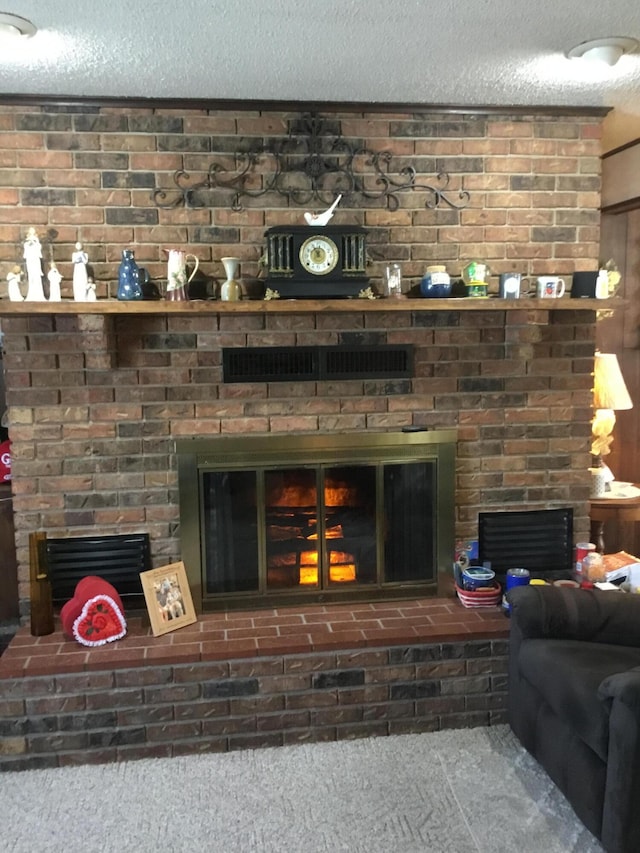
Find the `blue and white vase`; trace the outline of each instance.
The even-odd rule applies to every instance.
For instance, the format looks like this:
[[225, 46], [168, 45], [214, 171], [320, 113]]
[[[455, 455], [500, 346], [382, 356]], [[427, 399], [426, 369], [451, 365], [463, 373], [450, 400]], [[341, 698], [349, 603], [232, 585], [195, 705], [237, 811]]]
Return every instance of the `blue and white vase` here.
[[143, 292], [139, 268], [135, 260], [134, 253], [131, 249], [125, 249], [122, 253], [122, 259], [119, 269], [117, 298], [124, 301], [143, 300]]

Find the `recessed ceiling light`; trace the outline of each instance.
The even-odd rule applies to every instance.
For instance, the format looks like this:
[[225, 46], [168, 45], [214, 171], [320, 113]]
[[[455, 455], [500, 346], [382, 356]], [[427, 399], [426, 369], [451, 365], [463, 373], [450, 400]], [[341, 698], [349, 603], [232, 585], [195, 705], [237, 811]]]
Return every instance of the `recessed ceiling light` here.
[[13, 14], [7, 13], [0, 13], [0, 37], [5, 38], [16, 38], [23, 37], [27, 38], [33, 36], [37, 31], [35, 25], [28, 20]]
[[568, 58], [583, 58], [588, 61], [597, 62], [611, 66], [615, 65], [622, 55], [635, 51], [639, 44], [636, 39], [625, 37], [611, 37], [609, 38], [588, 41], [578, 45], [567, 52]]

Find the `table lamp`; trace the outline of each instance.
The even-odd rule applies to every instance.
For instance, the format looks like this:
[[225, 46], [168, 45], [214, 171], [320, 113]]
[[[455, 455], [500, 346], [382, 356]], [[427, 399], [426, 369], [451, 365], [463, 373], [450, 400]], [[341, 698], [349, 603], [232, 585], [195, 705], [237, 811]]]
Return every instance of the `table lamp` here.
[[616, 420], [615, 411], [633, 408], [633, 404], [623, 378], [616, 354], [596, 352], [594, 367], [594, 389], [593, 404], [595, 411], [592, 423], [592, 441], [591, 452], [593, 457], [592, 464], [594, 469], [605, 469], [602, 473], [604, 482], [609, 483], [614, 480], [614, 476], [601, 458], [611, 453], [612, 435]]

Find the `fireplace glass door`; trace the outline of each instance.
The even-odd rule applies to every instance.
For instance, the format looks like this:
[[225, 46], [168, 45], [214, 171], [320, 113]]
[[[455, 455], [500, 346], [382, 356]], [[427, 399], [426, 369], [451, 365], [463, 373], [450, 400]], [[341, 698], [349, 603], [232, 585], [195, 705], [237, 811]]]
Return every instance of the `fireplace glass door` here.
[[284, 467], [246, 471], [220, 471], [203, 473], [205, 570], [206, 594], [230, 593], [327, 590], [429, 580], [434, 578], [436, 535], [434, 509], [435, 465], [434, 461], [414, 463]]
[[318, 601], [368, 600], [437, 593], [438, 579], [451, 565], [453, 550], [454, 445], [451, 430], [432, 433], [363, 435], [235, 437], [180, 442], [178, 461], [182, 553], [194, 598], [205, 609]]

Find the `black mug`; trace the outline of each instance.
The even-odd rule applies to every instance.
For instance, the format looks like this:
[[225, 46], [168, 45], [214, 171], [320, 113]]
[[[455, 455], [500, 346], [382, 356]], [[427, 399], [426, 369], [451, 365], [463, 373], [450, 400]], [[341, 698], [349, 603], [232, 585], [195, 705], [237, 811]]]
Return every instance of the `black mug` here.
[[598, 271], [579, 271], [573, 273], [571, 291], [570, 297], [575, 298], [596, 298], [596, 284], [599, 273]]

